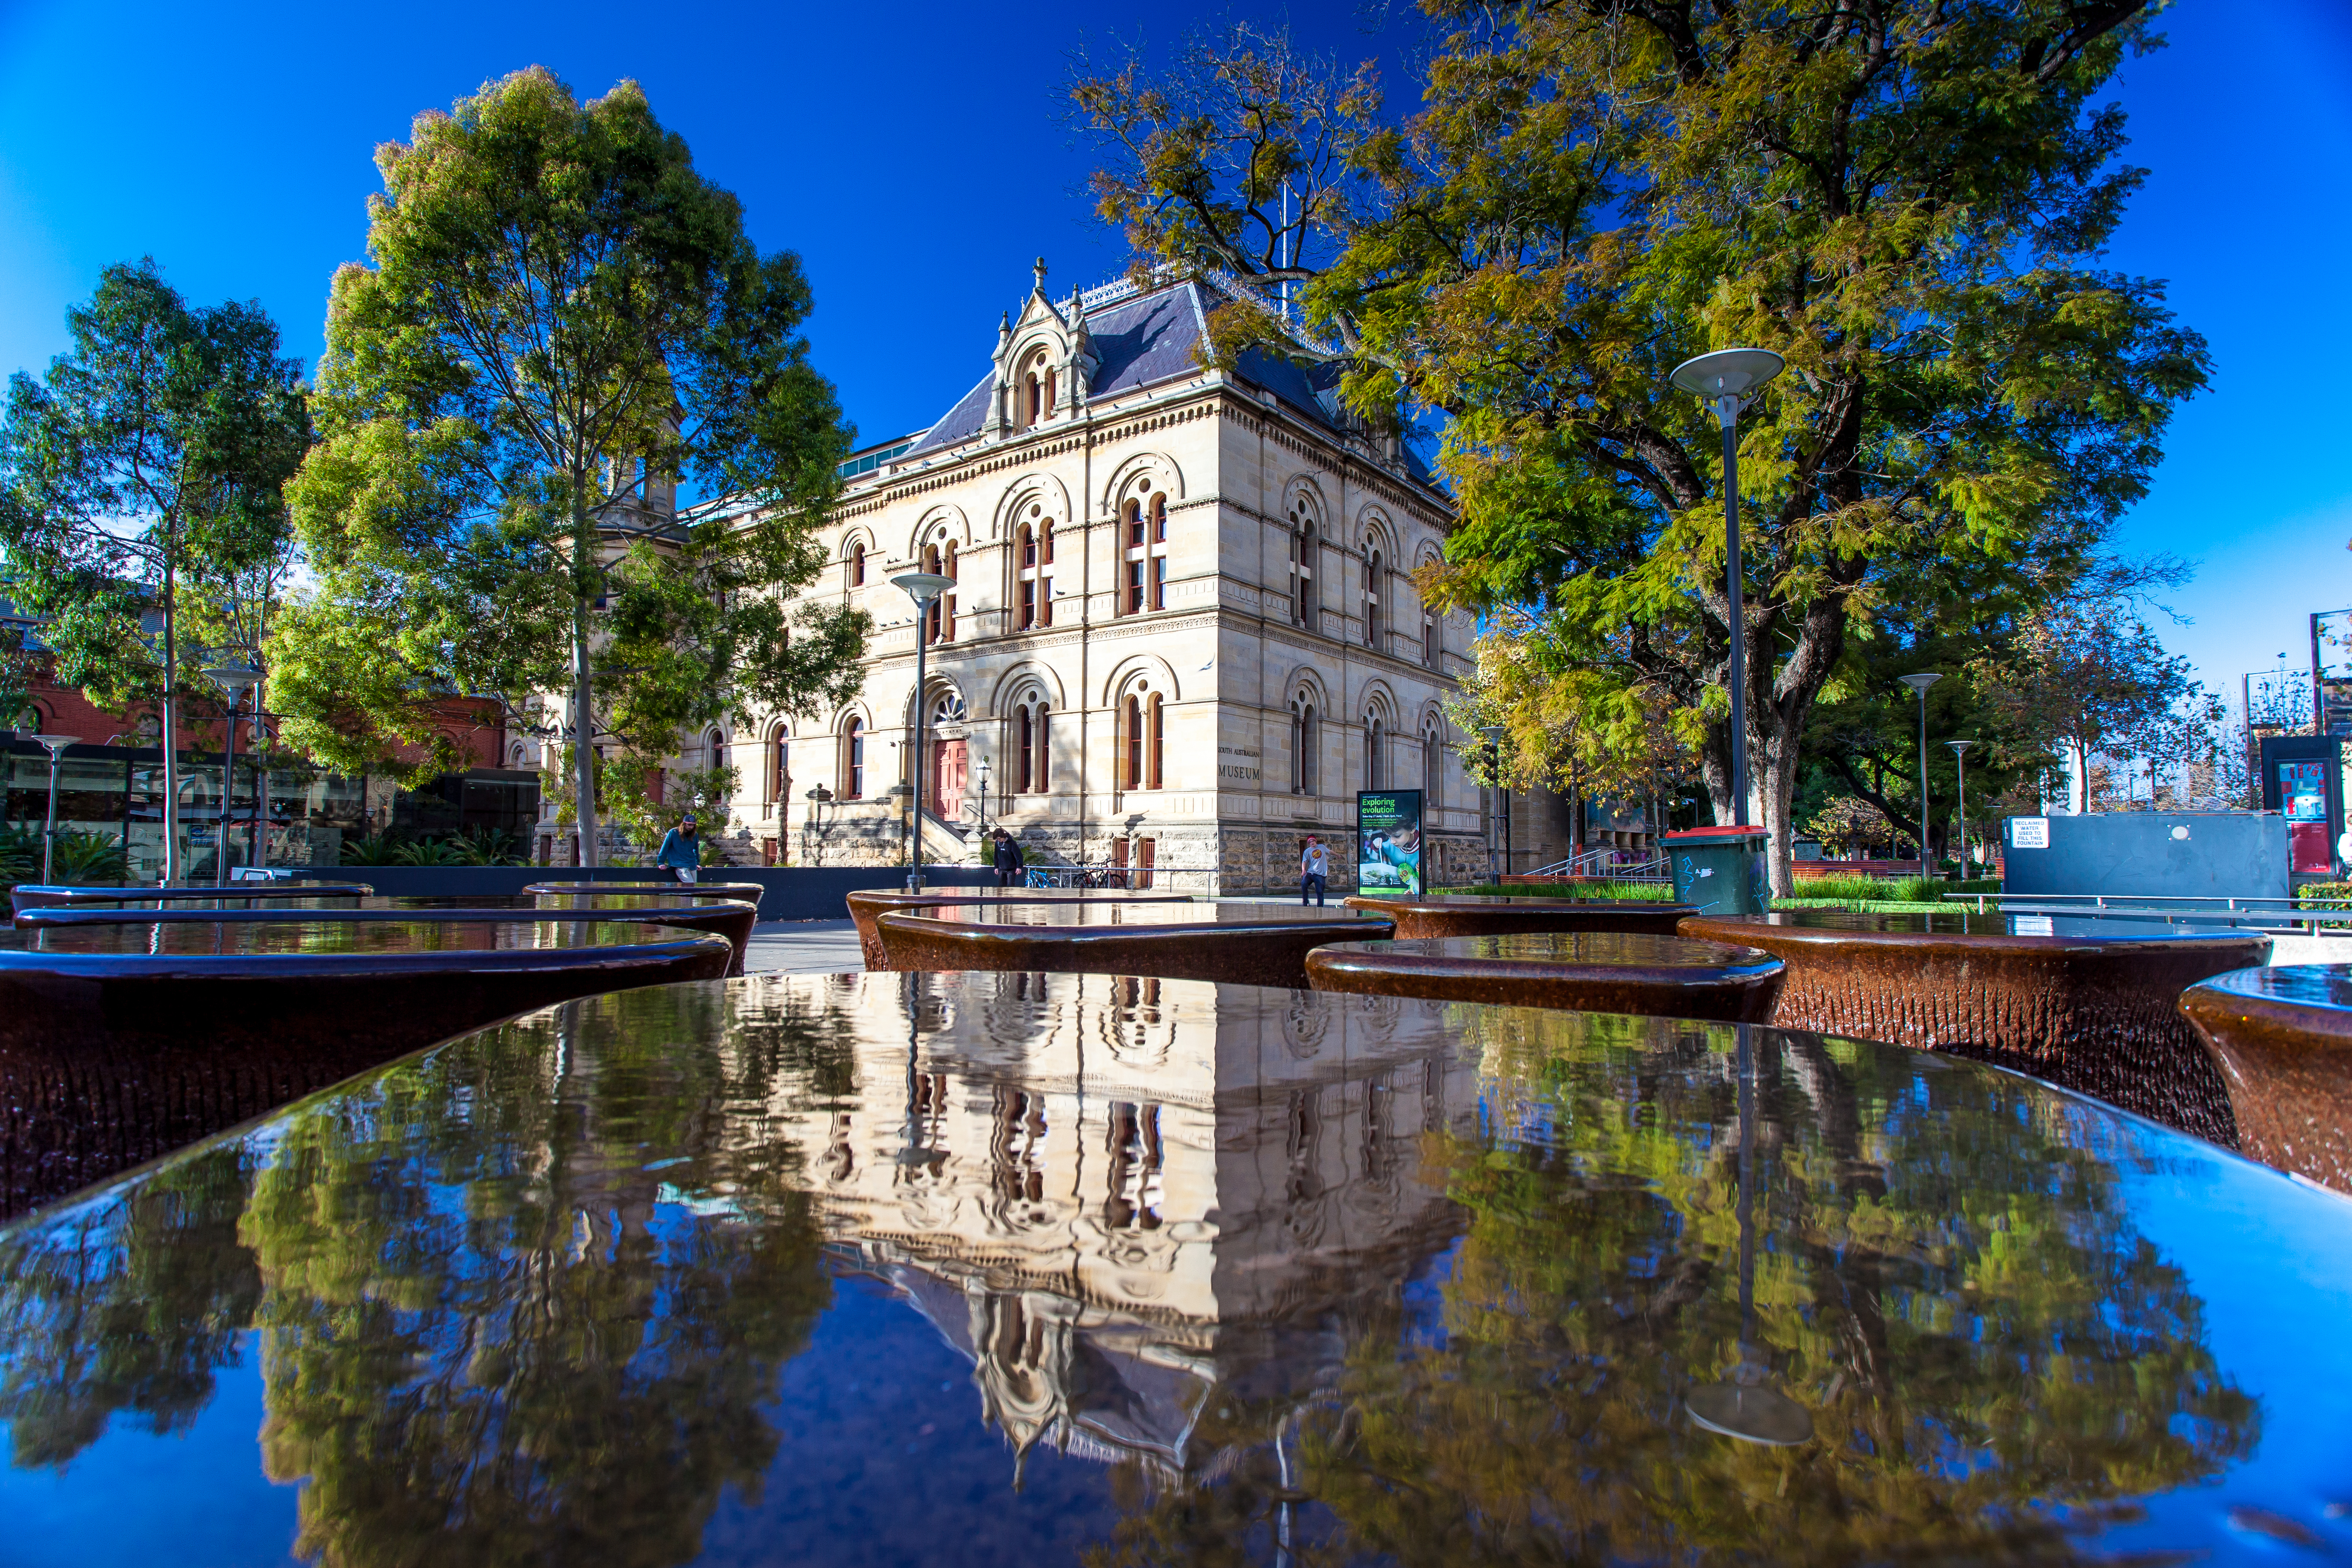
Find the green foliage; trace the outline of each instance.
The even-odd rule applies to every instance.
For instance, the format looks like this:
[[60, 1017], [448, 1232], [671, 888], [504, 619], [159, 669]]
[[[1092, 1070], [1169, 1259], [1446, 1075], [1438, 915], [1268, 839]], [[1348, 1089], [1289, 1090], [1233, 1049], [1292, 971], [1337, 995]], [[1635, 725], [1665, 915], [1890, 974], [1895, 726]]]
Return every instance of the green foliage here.
[[2303, 884], [2294, 889], [2294, 902], [2295, 907], [2320, 910], [2352, 910], [2352, 882], [2313, 881]]
[[1534, 897], [1584, 900], [1595, 900], [1672, 902], [1672, 885], [1661, 882], [1580, 879], [1553, 883], [1482, 884], [1462, 889], [1439, 889], [1443, 892], [1486, 896]]
[[425, 837], [396, 845], [390, 852], [390, 864], [410, 866], [454, 866], [473, 863], [449, 841], [442, 838]]
[[0, 887], [37, 879], [42, 864], [42, 834], [39, 828], [11, 826], [0, 828]]
[[355, 838], [346, 837], [341, 841], [339, 863], [345, 866], [381, 866], [399, 864], [394, 853], [401, 847], [386, 833], [380, 832]]
[[[1307, 319], [1328, 342], [1276, 345], [1336, 360], [1349, 406], [1377, 427], [1409, 402], [1445, 416], [1443, 458], [1462, 517], [1427, 591], [1448, 606], [1511, 613], [1560, 679], [1605, 680], [1695, 741], [1718, 820], [1728, 820], [1728, 617], [1719, 426], [1713, 413], [1667, 383], [1682, 358], [1735, 343], [1777, 350], [1789, 366], [1744, 415], [1738, 436], [1748, 690], [1738, 695], [1780, 886], [1784, 883], [1801, 740], [1811, 709], [1885, 603], [2030, 602], [2041, 574], [2077, 568], [2147, 486], [2172, 407], [2205, 383], [2206, 345], [2171, 320], [2159, 285], [2095, 265], [2140, 173], [2121, 164], [2122, 111], [2097, 102], [2124, 58], [2153, 42], [2140, 7], [1877, 0], [1842, 6], [1433, 5], [1452, 34], [1420, 66], [1421, 109], [1401, 127], [1383, 123], [1350, 79], [1279, 68], [1260, 37], [1186, 58], [1172, 79], [1090, 76], [1076, 91], [1109, 152], [1100, 205], [1147, 261], [1302, 279]], [[1260, 236], [1296, 235], [1304, 261], [1282, 273], [1260, 261]], [[1286, 228], [1279, 204], [1295, 198], [1310, 217]]]
[[177, 875], [178, 707], [184, 662], [202, 654], [203, 618], [184, 619], [184, 595], [199, 604], [282, 553], [289, 526], [283, 488], [309, 448], [310, 432], [299, 362], [280, 355], [277, 327], [256, 302], [190, 309], [151, 261], [107, 268], [90, 302], [68, 311], [72, 350], [53, 361], [44, 380], [14, 374], [0, 435], [0, 540], [9, 595], [20, 611], [39, 617], [57, 678], [110, 711], [150, 700], [162, 704], [165, 764], [167, 875]]
[[318, 404], [323, 440], [290, 489], [297, 526], [319, 574], [316, 595], [290, 607], [273, 635], [274, 695], [290, 741], [341, 771], [427, 774], [467, 765], [442, 722], [453, 694], [495, 698], [514, 728], [551, 737], [557, 727], [536, 700], [604, 667], [588, 721], [634, 755], [655, 760], [673, 749], [680, 728], [839, 700], [855, 686], [865, 617], [830, 609], [786, 614], [783, 596], [811, 579], [847, 431], [800, 334], [812, 300], [795, 257], [758, 254], [734, 197], [697, 174], [683, 140], [662, 128], [633, 81], [588, 104], [536, 68], [488, 85], [449, 112], [419, 115], [410, 141], [379, 149], [385, 192], [371, 203], [370, 266], [347, 266], [334, 279]]
[[58, 835], [52, 858], [52, 877], [57, 882], [75, 884], [121, 884], [128, 879], [127, 856], [120, 836], [62, 829]]

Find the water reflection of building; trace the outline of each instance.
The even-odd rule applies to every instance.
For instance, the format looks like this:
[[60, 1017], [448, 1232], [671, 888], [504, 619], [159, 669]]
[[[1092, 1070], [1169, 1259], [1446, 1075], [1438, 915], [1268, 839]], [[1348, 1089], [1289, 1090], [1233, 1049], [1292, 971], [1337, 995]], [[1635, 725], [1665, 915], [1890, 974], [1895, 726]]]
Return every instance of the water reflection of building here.
[[[1426, 1131], [1468, 1130], [1476, 1120], [1476, 1061], [1452, 1049], [1437, 1004], [1298, 995], [1181, 982], [1097, 976], [980, 974], [838, 976], [834, 1016], [854, 1034], [861, 1092], [854, 1108], [815, 1110], [796, 1139], [812, 1152], [832, 1242], [902, 1292], [974, 1366], [985, 1413], [1024, 1454], [1037, 1442], [1108, 1460], [1137, 1458], [1164, 1474], [1214, 1467], [1188, 1439], [1213, 1387], [1253, 1400], [1303, 1394], [1337, 1369], [1347, 1326], [1391, 1300], [1418, 1264], [1444, 1249], [1461, 1228], [1454, 1205], [1416, 1178], [1418, 1141]], [[907, 1085], [896, 1106], [880, 1088], [896, 1075]], [[917, 997], [911, 1056], [906, 996]]]

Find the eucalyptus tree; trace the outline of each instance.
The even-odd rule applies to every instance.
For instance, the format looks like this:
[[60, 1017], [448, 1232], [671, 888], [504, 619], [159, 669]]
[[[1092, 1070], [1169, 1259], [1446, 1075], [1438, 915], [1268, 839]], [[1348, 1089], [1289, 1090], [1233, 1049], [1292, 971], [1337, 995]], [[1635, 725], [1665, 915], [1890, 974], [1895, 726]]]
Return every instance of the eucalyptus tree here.
[[68, 312], [71, 350], [53, 361], [44, 379], [16, 374], [0, 428], [0, 550], [5, 552], [6, 591], [19, 609], [38, 619], [56, 677], [110, 711], [151, 700], [159, 705], [164, 761], [164, 868], [166, 880], [179, 878], [179, 714], [186, 658], [204, 656], [184, 615], [189, 595], [214, 589], [283, 552], [289, 530], [283, 491], [311, 438], [299, 361], [281, 355], [278, 328], [256, 301], [192, 309], [149, 260], [107, 268], [90, 301]]
[[[494, 699], [514, 726], [539, 729], [541, 695], [567, 690], [574, 804], [585, 858], [596, 858], [596, 759], [600, 742], [667, 749], [671, 737], [624, 732], [614, 715], [705, 723], [757, 701], [790, 710], [852, 683], [865, 622], [843, 612], [786, 611], [783, 599], [819, 568], [816, 542], [849, 434], [801, 333], [812, 299], [796, 257], [754, 247], [737, 198], [698, 174], [683, 139], [663, 129], [634, 81], [584, 104], [551, 74], [533, 67], [415, 121], [410, 140], [378, 150], [384, 191], [372, 199], [368, 263], [346, 265], [334, 279], [317, 404], [324, 438], [290, 492], [319, 591], [288, 609], [272, 638], [276, 686], [289, 740], [325, 763], [415, 773], [462, 765], [467, 749], [447, 732], [451, 697]], [[598, 660], [616, 636], [627, 648], [600, 680]]]
[[[1320, 346], [1298, 343], [1245, 298], [1213, 324], [1220, 353], [1254, 339], [1339, 361], [1345, 396], [1370, 422], [1435, 410], [1462, 522], [1426, 591], [1458, 607], [1518, 606], [1560, 663], [1665, 694], [1681, 714], [1720, 820], [1731, 819], [1728, 726], [1735, 710], [1755, 738], [1754, 805], [1772, 832], [1774, 887], [1783, 889], [1805, 717], [1878, 600], [1911, 582], [2084, 558], [2147, 484], [2171, 408], [2205, 381], [2206, 345], [2170, 317], [2160, 284], [2095, 265], [2142, 172], [2123, 164], [2124, 115], [2096, 100], [2127, 55], [2152, 45], [2147, 5], [2129, 0], [1859, 0], [1834, 7], [1594, 0], [1488, 5], [1426, 0], [1443, 35], [1419, 67], [1420, 109], [1401, 121], [1385, 117], [1365, 75], [1317, 67], [1261, 33], [1191, 52], [1172, 69], [1082, 74], [1074, 92], [1105, 148], [1100, 205], [1145, 261], [1269, 282], [1297, 300]], [[1789, 365], [1739, 423], [1745, 616], [1729, 625], [1717, 424], [1696, 399], [1666, 390], [1678, 360], [1731, 343], [1776, 350]], [[1726, 691], [1731, 637], [1743, 639], [1748, 690]]]

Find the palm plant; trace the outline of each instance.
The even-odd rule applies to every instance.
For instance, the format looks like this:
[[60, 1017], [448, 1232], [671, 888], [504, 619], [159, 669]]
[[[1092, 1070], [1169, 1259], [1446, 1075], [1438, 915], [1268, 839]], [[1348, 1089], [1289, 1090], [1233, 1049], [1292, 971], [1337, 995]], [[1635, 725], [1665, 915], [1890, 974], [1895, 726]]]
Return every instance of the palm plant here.
[[52, 875], [58, 882], [75, 884], [120, 883], [127, 877], [127, 856], [120, 836], [63, 830], [58, 834], [52, 858]]
[[391, 851], [391, 864], [432, 867], [464, 865], [472, 863], [465, 853], [446, 839], [423, 838], [397, 846]]
[[401, 863], [396, 858], [397, 846], [387, 834], [379, 832], [353, 839], [345, 839], [341, 847], [340, 863], [346, 866], [384, 866]]

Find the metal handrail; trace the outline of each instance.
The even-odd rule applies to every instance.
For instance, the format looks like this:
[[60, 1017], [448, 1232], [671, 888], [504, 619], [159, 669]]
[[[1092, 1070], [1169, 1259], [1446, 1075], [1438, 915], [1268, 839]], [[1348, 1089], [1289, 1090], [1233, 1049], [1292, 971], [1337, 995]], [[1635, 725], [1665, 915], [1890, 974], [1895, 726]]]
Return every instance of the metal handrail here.
[[1607, 858], [1627, 852], [1604, 848], [1590, 850], [1548, 866], [1538, 868], [1522, 875], [1530, 876], [1587, 877], [1616, 880], [1667, 880], [1670, 874], [1670, 860], [1662, 853], [1654, 853], [1644, 858], [1631, 862], [1612, 863]]
[[2051, 913], [2092, 918], [2186, 918], [2207, 922], [2293, 928], [2303, 927], [2315, 934], [2321, 927], [2352, 927], [2352, 908], [2331, 909], [2303, 904], [2293, 897], [2202, 895], [2034, 894], [2025, 895], [1946, 893], [1944, 901], [1976, 902], [1979, 912], [1985, 912], [1989, 901], [1998, 900], [2006, 913]]

